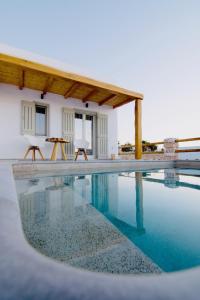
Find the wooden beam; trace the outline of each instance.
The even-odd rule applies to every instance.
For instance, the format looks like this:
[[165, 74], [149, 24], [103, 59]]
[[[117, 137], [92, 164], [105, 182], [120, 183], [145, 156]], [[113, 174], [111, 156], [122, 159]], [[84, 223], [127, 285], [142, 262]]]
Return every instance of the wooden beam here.
[[[176, 143], [183, 142], [198, 141], [200, 141], [200, 137], [196, 137], [194, 138], [190, 138], [180, 139], [176, 139], [175, 141]], [[153, 142], [148, 142], [142, 144], [144, 145], [148, 145], [146, 146], [151, 145], [157, 144], [156, 145], [164, 144], [164, 141], [157, 141]], [[133, 144], [132, 146], [134, 146]]]
[[197, 138], [190, 138], [180, 139], [176, 139], [176, 142], [184, 142], [195, 141], [200, 140], [200, 137], [195, 137]]
[[76, 82], [74, 82], [70, 87], [69, 89], [68, 87], [68, 89], [64, 95], [64, 98], [67, 98], [71, 96], [80, 85], [80, 83]]
[[180, 153], [189, 152], [200, 152], [200, 148], [197, 148], [193, 149], [179, 149], [175, 150], [176, 153]]
[[23, 90], [25, 81], [25, 70], [22, 70], [20, 76], [19, 89], [22, 90]]
[[112, 99], [112, 100], [116, 98], [118, 95], [114, 94], [107, 96], [106, 98], [99, 102], [99, 106], [106, 104], [106, 103]]
[[44, 92], [40, 95], [43, 97], [44, 97], [52, 85], [55, 79], [51, 77], [48, 77], [44, 88], [43, 91]]
[[129, 97], [129, 98], [120, 103], [113, 106], [113, 109], [117, 108], [121, 106], [129, 103], [135, 100], [136, 99], [134, 99], [131, 97]]
[[142, 104], [141, 100], [135, 100], [135, 159], [137, 159], [137, 160], [142, 158]]
[[91, 97], [95, 95], [98, 91], [97, 89], [94, 89], [90, 91], [82, 100], [83, 104], [84, 103], [90, 100]]

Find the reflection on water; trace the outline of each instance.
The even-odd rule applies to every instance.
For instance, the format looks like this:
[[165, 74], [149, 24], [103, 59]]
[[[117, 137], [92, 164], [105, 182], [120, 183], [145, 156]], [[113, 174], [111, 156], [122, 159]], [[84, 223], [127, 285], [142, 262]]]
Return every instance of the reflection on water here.
[[[200, 264], [200, 199], [199, 195], [200, 183], [199, 171], [169, 169], [162, 171], [125, 172], [115, 173], [95, 174], [80, 176], [66, 176], [48, 177], [26, 180], [16, 180], [23, 226], [27, 239], [36, 249], [45, 254], [60, 260], [74, 261], [89, 254], [93, 255], [97, 249], [105, 249], [109, 243], [114, 244], [119, 240], [118, 232], [109, 227], [110, 222], [124, 235], [140, 248], [143, 252], [165, 271], [172, 271], [192, 267]], [[104, 222], [102, 215], [106, 218]]]

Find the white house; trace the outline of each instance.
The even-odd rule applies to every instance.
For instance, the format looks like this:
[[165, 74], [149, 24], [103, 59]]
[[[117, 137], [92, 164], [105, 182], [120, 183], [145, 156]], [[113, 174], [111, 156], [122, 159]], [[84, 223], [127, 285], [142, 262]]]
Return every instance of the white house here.
[[[66, 147], [66, 151], [70, 159], [74, 156], [74, 139], [83, 139], [89, 142], [88, 154], [94, 158], [110, 158], [112, 154], [118, 155], [117, 124], [117, 113], [115, 108], [134, 100], [137, 105], [136, 110], [137, 112], [144, 95], [124, 89], [119, 87], [70, 72], [66, 71], [66, 65], [26, 52], [8, 47], [4, 45], [0, 45], [0, 159], [22, 159], [27, 147], [27, 142], [24, 135], [31, 135], [49, 137], [64, 137], [70, 142]], [[45, 157], [50, 158], [53, 144], [47, 142], [45, 147], [42, 151]], [[140, 116], [138, 115], [136, 122], [140, 131], [141, 125]], [[139, 139], [135, 142], [140, 143], [141, 134], [139, 134]]]

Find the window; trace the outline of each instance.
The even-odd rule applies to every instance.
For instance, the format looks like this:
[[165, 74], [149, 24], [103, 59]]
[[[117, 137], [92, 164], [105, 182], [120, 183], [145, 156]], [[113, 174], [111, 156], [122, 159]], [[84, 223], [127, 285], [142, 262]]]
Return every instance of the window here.
[[48, 105], [38, 104], [34, 102], [24, 101], [22, 101], [22, 118], [21, 122], [22, 134], [42, 136], [47, 136], [48, 134]]
[[36, 105], [35, 108], [35, 135], [40, 136], [46, 136], [47, 134], [47, 108], [46, 106]]

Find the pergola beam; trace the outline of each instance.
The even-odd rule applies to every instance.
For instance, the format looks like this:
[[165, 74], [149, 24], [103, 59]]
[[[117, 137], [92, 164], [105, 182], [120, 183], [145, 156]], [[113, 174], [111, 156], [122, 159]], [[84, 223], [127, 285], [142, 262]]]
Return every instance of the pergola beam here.
[[19, 89], [22, 90], [23, 90], [25, 81], [25, 72], [24, 68], [21, 72], [20, 76]]
[[41, 98], [43, 98], [45, 96], [52, 85], [55, 79], [51, 77], [48, 77], [44, 88], [43, 91], [42, 95], [41, 93]]
[[136, 101], [135, 99], [135, 159], [142, 159], [142, 101], [137, 99]]
[[94, 89], [90, 91], [82, 100], [83, 104], [84, 103], [90, 100], [90, 98], [96, 94], [98, 92], [97, 89]]
[[76, 82], [74, 82], [66, 92], [64, 95], [65, 100], [66, 99], [71, 96], [80, 85], [80, 83]]
[[99, 106], [101, 106], [105, 104], [112, 99], [113, 100], [118, 96], [115, 94], [113, 94], [106, 97], [106, 98], [99, 102]]

